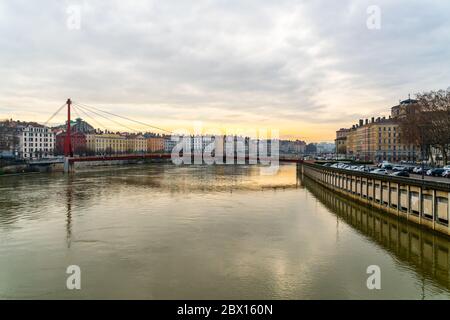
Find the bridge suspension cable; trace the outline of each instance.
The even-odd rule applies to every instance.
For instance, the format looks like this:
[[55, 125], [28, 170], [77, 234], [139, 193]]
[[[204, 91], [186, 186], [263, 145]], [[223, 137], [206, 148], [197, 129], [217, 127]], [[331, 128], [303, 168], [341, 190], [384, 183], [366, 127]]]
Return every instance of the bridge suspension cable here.
[[89, 118], [91, 122], [95, 124], [99, 129], [104, 129], [109, 131], [106, 126], [104, 126], [101, 122], [97, 120], [86, 112], [80, 108], [78, 108], [74, 105], [73, 104], [74, 109], [75, 109], [81, 112], [85, 117]]
[[74, 105], [78, 108], [92, 113], [116, 124], [129, 130], [139, 132], [139, 130], [137, 130], [121, 123], [105, 116], [93, 110], [91, 110], [88, 108], [82, 106], [77, 103], [74, 103]]
[[64, 104], [59, 108], [57, 110], [44, 124], [44, 126], [48, 126], [47, 125], [60, 111], [61, 113], [61, 110], [67, 105], [66, 103]]
[[117, 114], [100, 109], [95, 107], [77, 102], [74, 102], [77, 106], [95, 110], [99, 112], [100, 112], [113, 116], [142, 125], [168, 133], [172, 134], [172, 132], [168, 130], [155, 126], [145, 123], [141, 121], [135, 120], [127, 117], [121, 116]]

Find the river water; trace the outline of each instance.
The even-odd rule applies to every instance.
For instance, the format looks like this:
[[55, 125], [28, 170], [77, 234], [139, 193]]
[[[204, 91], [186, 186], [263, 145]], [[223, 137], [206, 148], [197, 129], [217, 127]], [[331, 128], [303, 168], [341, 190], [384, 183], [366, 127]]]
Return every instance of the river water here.
[[[342, 299], [441, 299], [450, 297], [449, 283], [450, 243], [447, 239], [386, 215], [352, 203], [325, 190], [313, 181], [297, 176], [296, 165], [283, 165], [276, 176], [262, 176], [258, 167], [244, 166], [179, 166], [156, 164], [118, 167], [108, 167], [79, 171], [74, 175], [46, 174], [0, 178], [0, 299], [24, 298], [29, 299]], [[66, 268], [75, 264], [81, 269], [81, 290], [68, 290]], [[375, 264], [381, 269], [381, 290], [367, 289], [367, 268]]]

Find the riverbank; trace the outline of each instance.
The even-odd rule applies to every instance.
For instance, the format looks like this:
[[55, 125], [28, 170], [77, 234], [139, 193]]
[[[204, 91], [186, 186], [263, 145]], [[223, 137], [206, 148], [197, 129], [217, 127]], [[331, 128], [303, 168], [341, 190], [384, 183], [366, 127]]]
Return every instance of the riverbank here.
[[343, 195], [355, 201], [397, 216], [448, 236], [450, 235], [450, 227], [449, 223], [450, 209], [449, 203], [450, 197], [450, 184], [397, 177], [325, 167], [315, 164], [304, 163], [299, 168], [304, 175], [315, 180], [323, 186], [335, 192]]

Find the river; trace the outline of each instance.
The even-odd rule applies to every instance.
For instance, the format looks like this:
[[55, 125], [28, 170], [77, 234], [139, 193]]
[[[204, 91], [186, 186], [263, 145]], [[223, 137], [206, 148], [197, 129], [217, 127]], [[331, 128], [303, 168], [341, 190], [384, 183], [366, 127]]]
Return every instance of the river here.
[[[276, 176], [264, 176], [256, 166], [176, 166], [168, 164], [155, 164], [95, 168], [78, 172], [74, 175], [46, 174], [26, 176], [0, 177], [0, 299], [313, 299], [450, 299], [449, 268], [450, 240], [392, 217], [352, 203], [325, 190], [313, 181], [297, 176], [296, 165], [282, 165]], [[75, 264], [81, 269], [81, 290], [68, 290], [66, 268]], [[379, 266], [381, 273], [381, 290], [367, 289], [367, 268], [371, 265]]]

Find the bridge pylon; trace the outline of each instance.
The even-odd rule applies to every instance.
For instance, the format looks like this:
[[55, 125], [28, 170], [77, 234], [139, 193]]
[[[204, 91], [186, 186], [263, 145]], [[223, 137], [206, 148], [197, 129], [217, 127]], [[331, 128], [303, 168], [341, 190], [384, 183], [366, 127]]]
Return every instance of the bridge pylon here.
[[70, 98], [66, 101], [67, 107], [67, 120], [66, 133], [64, 143], [64, 155], [66, 158], [69, 157], [73, 157], [73, 151], [71, 137], [71, 106], [72, 102]]

